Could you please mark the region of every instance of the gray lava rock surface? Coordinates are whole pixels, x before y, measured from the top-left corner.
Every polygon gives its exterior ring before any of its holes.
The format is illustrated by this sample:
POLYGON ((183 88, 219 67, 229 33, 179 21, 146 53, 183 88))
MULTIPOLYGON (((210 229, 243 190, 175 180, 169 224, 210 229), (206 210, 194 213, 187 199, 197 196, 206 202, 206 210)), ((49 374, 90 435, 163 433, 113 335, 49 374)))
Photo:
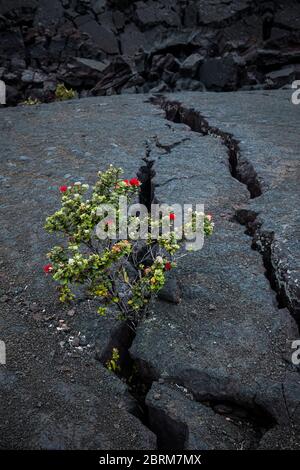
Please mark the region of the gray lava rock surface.
MULTIPOLYGON (((246 169, 252 167, 261 186, 261 195, 251 200, 246 184, 231 176, 228 150, 222 138, 210 133, 204 135, 194 132, 184 123, 166 121, 164 110, 150 103, 147 94, 91 98, 64 103, 0 110, 1 160, 1 296, 0 337, 7 345, 7 365, 0 368, 1 422, 1 448, 53 448, 150 449, 155 447, 155 435, 132 414, 135 404, 124 383, 105 369, 95 357, 103 359, 116 340, 131 344, 122 325, 112 318, 98 319, 93 305, 83 301, 71 308, 59 305, 53 283, 42 271, 46 253, 54 242, 54 238, 43 231, 44 218, 59 206, 59 185, 75 181, 94 183, 96 172, 112 163, 125 169, 124 177, 134 176, 142 163, 146 139, 150 140, 155 164, 157 198, 166 203, 205 203, 205 211, 213 214, 216 230, 200 250, 179 259, 176 277, 179 286, 169 286, 173 294, 180 287, 180 304, 157 300, 152 303, 148 317, 140 323, 130 351, 139 365, 141 381, 164 380, 164 387, 154 385, 145 401, 153 409, 151 429, 159 436, 158 423, 182 423, 173 427, 180 448, 217 448, 242 446, 253 448, 295 448, 299 447, 300 401, 300 372, 291 362, 291 342, 300 335, 292 316, 294 303, 279 309, 275 293, 266 277, 261 254, 251 248, 251 237, 258 241, 265 230, 274 232, 274 241, 285 248, 287 267, 293 272, 293 264, 299 255, 296 235, 297 205, 288 206, 297 196, 296 178, 299 144, 297 136, 298 108, 290 103, 290 93, 273 91, 232 94, 199 93, 171 95, 187 107, 195 107, 211 124, 239 139, 240 158, 246 169), (259 225, 254 225, 250 237, 235 216, 259 212, 259 225), (191 431, 189 438, 181 438, 182 424, 191 431), (216 427, 224 429, 224 439, 220 440, 216 427), (237 415, 242 424, 235 424, 237 415)), ((289 288, 294 275, 283 283, 296 299, 297 292, 289 288)), ((281 276, 281 270, 274 265, 274 272, 281 276)))
POLYGON ((161 448, 169 449, 208 450, 218 449, 227 450, 238 450, 252 448, 256 440, 255 432, 251 425, 241 420, 234 420, 216 413, 208 406, 196 402, 186 391, 183 387, 170 386, 163 384, 153 383, 151 390, 147 396, 146 401, 149 411, 149 419, 158 436, 158 443, 161 448))
MULTIPOLYGON (((263 410, 267 421, 272 419, 280 425, 292 427, 300 422, 299 407, 300 376, 296 368, 291 365, 291 343, 299 334, 291 313, 297 318, 293 309, 279 308, 275 295, 266 276, 261 256, 257 251, 251 250, 251 240, 235 217, 240 208, 258 211, 261 222, 256 237, 260 237, 265 229, 273 231, 275 244, 272 248, 272 262, 282 239, 281 255, 286 262, 290 277, 285 279, 285 290, 299 300, 298 290, 293 288, 299 278, 299 266, 295 269, 299 255, 297 235, 298 208, 294 201, 298 194, 295 180, 299 169, 298 109, 290 101, 290 93, 285 92, 227 94, 193 93, 170 95, 165 100, 178 100, 187 109, 193 108, 206 118, 211 126, 231 134, 239 141, 241 162, 250 161, 262 185, 262 196, 250 200, 246 185, 232 177, 228 163, 228 150, 222 139, 213 133, 204 135, 188 130, 185 124, 170 123, 171 129, 185 142, 159 158, 157 165, 157 196, 160 200, 177 203, 205 203, 206 212, 212 212, 215 223, 215 234, 205 241, 203 249, 181 259, 176 273, 181 281, 182 302, 171 309, 165 302, 158 301, 153 303, 150 315, 139 327, 130 353, 139 361, 144 376, 156 380, 163 377, 187 388, 199 401, 216 400, 238 404, 252 409, 254 413, 263 410)), ((281 279, 282 261, 275 262, 274 275, 281 279)))
POLYGON ((94 303, 81 302, 72 309, 59 303, 53 282, 44 275, 42 268, 46 261, 45 255, 56 240, 42 229, 47 216, 59 207, 59 185, 80 180, 92 183, 96 178, 97 171, 108 167, 110 163, 124 167, 126 177, 135 176, 145 152, 144 142, 150 133, 166 132, 165 123, 151 104, 144 104, 145 98, 90 99, 66 103, 1 110, 1 200, 1 274, 2 278, 0 332, 0 337, 7 345, 7 366, 0 366, 1 435, 0 448, 117 449, 155 449, 156 437, 129 412, 134 408, 134 399, 129 399, 126 388, 122 381, 105 369, 95 357, 106 360, 112 347, 122 345, 128 332, 124 330, 121 322, 112 317, 105 319, 98 317, 94 303), (120 111, 131 125, 125 127, 119 122, 120 111))

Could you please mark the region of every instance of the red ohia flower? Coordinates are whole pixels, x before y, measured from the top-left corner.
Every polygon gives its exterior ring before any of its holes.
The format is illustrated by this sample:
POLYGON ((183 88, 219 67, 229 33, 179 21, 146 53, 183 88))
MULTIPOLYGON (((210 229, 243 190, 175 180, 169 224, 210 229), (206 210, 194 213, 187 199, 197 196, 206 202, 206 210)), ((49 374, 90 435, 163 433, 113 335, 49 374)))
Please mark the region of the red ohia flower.
POLYGON ((59 189, 60 191, 61 192, 66 192, 68 188, 66 185, 62 185, 62 187, 61 185, 59 189))
POLYGON ((172 266, 170 262, 166 262, 165 265, 165 270, 167 271, 171 270, 172 266))
POLYGON ((127 179, 123 180, 123 182, 124 183, 128 186, 129 185, 129 181, 130 180, 127 179))
POLYGON ((48 264, 44 266, 43 265, 43 269, 46 274, 50 273, 53 269, 53 268, 52 264, 48 264))
POLYGON ((131 186, 140 186, 141 184, 141 182, 136 178, 131 178, 129 182, 131 186))
POLYGON ((174 213, 170 213, 169 216, 170 220, 175 220, 176 217, 174 213))

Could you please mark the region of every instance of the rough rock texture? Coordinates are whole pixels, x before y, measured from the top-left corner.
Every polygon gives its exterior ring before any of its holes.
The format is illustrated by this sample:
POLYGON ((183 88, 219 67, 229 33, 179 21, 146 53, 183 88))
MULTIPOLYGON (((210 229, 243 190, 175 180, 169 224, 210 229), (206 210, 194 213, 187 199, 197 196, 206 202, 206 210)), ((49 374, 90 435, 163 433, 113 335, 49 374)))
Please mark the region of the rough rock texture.
MULTIPOLYGON (((102 366, 89 352, 89 345, 82 341, 77 345, 66 347, 73 336, 72 331, 57 331, 60 319, 66 316, 69 327, 68 315, 62 312, 62 308, 55 303, 55 297, 48 292, 43 301, 34 303, 31 297, 24 293, 24 285, 16 279, 14 284, 10 287, 3 284, 2 288, 8 297, 6 301, 1 300, 1 318, 0 323, 1 339, 5 341, 7 352, 7 366, 0 366, 1 430, 0 449, 123 449, 156 448, 156 437, 149 431, 129 412, 135 409, 135 403, 127 394, 125 385, 102 366)), ((21 273, 24 282, 28 282, 28 277, 21 273)), ((2 275, 5 276, 5 269, 2 265, 2 275)), ((104 339, 107 343, 109 336, 104 339)))
POLYGON ((249 423, 237 418, 234 420, 216 412, 208 406, 195 402, 192 396, 188 394, 185 388, 177 386, 170 386, 154 383, 146 399, 149 412, 150 425, 152 425, 158 436, 158 444, 161 448, 179 450, 183 449, 196 450, 212 450, 217 448, 225 450, 230 449, 238 450, 252 448, 256 440, 256 433, 249 423))
MULTIPOLYGON (((289 92, 231 94, 181 94, 166 96, 166 101, 179 100, 186 111, 194 107, 209 123, 208 135, 203 135, 204 128, 202 120, 188 119, 181 120, 175 105, 173 117, 178 124, 170 125, 185 142, 159 158, 156 167, 158 188, 156 194, 160 200, 171 202, 205 202, 207 211, 213 213, 216 225, 215 234, 206 241, 202 250, 181 259, 176 275, 181 280, 182 302, 171 309, 167 303, 159 301, 152 305, 151 314, 139 327, 130 352, 138 361, 146 380, 164 379, 184 386, 199 401, 212 400, 242 406, 256 414, 263 414, 266 422, 290 427, 292 436, 300 421, 299 408, 300 375, 291 365, 291 341, 297 338, 298 331, 292 315, 297 319, 299 296, 298 283, 299 275, 298 212, 296 203, 289 203, 299 196, 296 181, 299 170, 298 110, 290 101, 289 92), (279 304, 267 278, 261 256, 258 252, 250 249, 251 240, 235 217, 241 211, 258 211, 260 223, 255 235, 256 244, 259 244, 265 230, 272 232, 274 241, 271 245, 271 274, 282 283, 274 286, 279 293, 282 284, 289 301, 283 305, 279 304), (233 178, 229 166, 228 146, 224 145, 224 136, 215 138, 217 128, 224 133, 232 133, 239 143, 241 161, 245 168, 246 159, 250 162, 262 184, 262 195, 250 200, 246 185, 233 178), (190 123, 203 132, 193 133, 178 122, 190 123)), ((185 118, 194 116, 187 111, 181 113, 185 118)), ((294 447, 292 437, 289 446, 294 447)))
MULTIPOLYGON (((298 338, 299 332, 291 314, 295 315, 298 292, 292 289, 296 274, 284 279, 283 286, 292 301, 280 306, 265 273, 262 254, 250 248, 252 239, 258 244, 264 231, 272 231, 290 271, 300 253, 296 238, 297 204, 289 205, 297 196, 296 176, 299 144, 296 132, 299 120, 297 106, 291 105, 289 92, 277 91, 231 94, 202 93, 167 95, 166 100, 179 100, 188 110, 192 106, 207 119, 206 126, 194 117, 199 132, 192 132, 189 126, 180 122, 181 114, 174 105, 173 122, 165 119, 165 112, 145 95, 102 97, 31 107, 0 110, 1 160, 1 296, 0 337, 7 345, 7 365, 0 368, 1 432, 0 448, 120 448, 138 449, 155 447, 155 435, 137 419, 137 405, 122 381, 109 373, 102 365, 114 345, 121 346, 125 364, 131 340, 130 354, 138 362, 141 382, 164 381, 153 385, 146 399, 151 429, 157 435, 159 447, 165 448, 168 443, 163 433, 164 425, 173 435, 178 448, 299 448, 300 405, 300 372, 291 362, 291 341, 298 338), (58 302, 54 286, 41 269, 47 252, 55 239, 43 231, 44 218, 58 207, 58 186, 76 180, 92 182, 98 169, 113 163, 124 168, 126 177, 136 174, 144 155, 146 139, 150 140, 156 175, 156 195, 162 202, 205 203, 205 211, 212 212, 216 226, 214 235, 205 242, 203 249, 181 258, 175 277, 171 276, 163 300, 153 302, 148 318, 141 322, 134 340, 121 323, 116 323, 113 316, 105 320, 97 317, 94 306, 85 301, 64 309, 58 302), (232 133, 240 149, 238 162, 227 154, 231 144, 225 133, 232 133), (246 178, 250 170, 251 183, 255 177, 263 194, 251 199, 246 178), (260 224, 255 223, 257 210, 260 224)), ((281 279, 281 263, 274 263, 273 273, 281 279)))
POLYGON ((198 95, 192 94, 170 96, 170 100, 178 100, 188 109, 192 108, 208 121, 212 133, 215 133, 214 128, 224 133, 231 133, 238 143, 238 151, 236 167, 238 178, 245 182, 253 192, 251 200, 246 207, 237 209, 238 219, 249 227, 250 231, 256 228, 254 240, 256 248, 264 254, 266 267, 279 294, 279 303, 289 307, 297 321, 300 322, 300 286, 299 213, 298 209, 300 164, 299 159, 300 145, 298 135, 298 127, 299 119, 297 106, 291 104, 290 92, 277 92, 275 100, 273 94, 266 91, 262 94, 258 93, 215 94, 198 95), (261 193, 260 197, 253 197, 261 193), (266 110, 261 110, 262 105, 266 110))
POLYGON ((235 90, 241 88, 279 88, 300 77, 300 57, 299 44, 300 6, 298 0, 275 1, 230 0, 225 2, 221 0, 161 0, 157 1, 61 0, 44 1, 28 0, 0 0, 0 78, 7 83, 7 104, 16 104, 29 96, 44 101, 53 101, 55 85, 59 82, 74 87, 82 97, 96 88, 97 94, 108 95, 122 92, 141 93, 151 90, 235 90), (103 71, 100 75, 94 73, 94 66, 74 67, 74 58, 113 62, 122 57, 126 63, 127 71, 113 69, 113 74, 103 71), (38 81, 32 78, 36 73, 39 77, 38 81))
POLYGON ((125 386, 120 380, 106 370, 95 357, 105 362, 114 345, 121 349, 128 333, 121 323, 111 318, 104 319, 97 316, 95 304, 81 302, 72 307, 64 307, 58 300, 52 280, 43 274, 42 267, 46 260, 45 255, 55 240, 43 230, 44 218, 59 206, 59 184, 79 180, 92 182, 100 168, 105 168, 112 162, 124 168, 128 177, 135 174, 144 155, 144 139, 166 127, 164 121, 155 119, 156 109, 140 100, 128 98, 93 99, 65 104, 42 105, 32 108, 15 108, 1 110, 1 253, 0 338, 6 342, 7 366, 0 366, 0 400, 1 404, 0 435, 0 448, 113 449, 155 449, 156 440, 154 435, 128 412, 136 408, 134 400, 129 397, 125 386), (130 124, 125 127, 119 119, 120 111, 130 124))

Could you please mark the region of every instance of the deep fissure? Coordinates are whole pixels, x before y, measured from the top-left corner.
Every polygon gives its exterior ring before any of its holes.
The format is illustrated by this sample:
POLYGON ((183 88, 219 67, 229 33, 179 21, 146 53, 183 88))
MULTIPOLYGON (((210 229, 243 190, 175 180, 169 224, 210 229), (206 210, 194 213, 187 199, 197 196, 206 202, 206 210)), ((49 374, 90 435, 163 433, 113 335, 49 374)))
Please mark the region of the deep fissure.
MULTIPOLYGON (((254 403, 250 406, 248 403, 238 402, 228 399, 219 399, 215 398, 207 399, 198 398, 189 390, 175 382, 170 380, 164 383, 170 387, 176 387, 185 389, 185 395, 187 399, 211 409, 215 414, 229 421, 238 427, 249 428, 253 430, 251 449, 257 448, 263 435, 276 425, 276 420, 265 410, 254 403)), ((177 420, 170 416, 163 410, 150 407, 150 422, 154 429, 158 439, 158 449, 163 450, 173 448, 175 445, 177 450, 184 450, 188 433, 188 426, 178 418, 177 420)))
MULTIPOLYGON (((193 108, 187 108, 177 101, 170 101, 161 95, 150 97, 150 102, 164 110, 166 119, 172 122, 185 124, 194 132, 204 135, 212 135, 220 138, 227 149, 229 164, 229 169, 233 178, 246 185, 250 195, 250 200, 260 196, 263 192, 262 184, 251 162, 243 158, 238 141, 231 133, 225 132, 215 126, 211 126, 206 118, 193 108)), ((247 227, 246 233, 252 237, 252 248, 260 253, 262 257, 265 270, 265 275, 269 282, 272 289, 276 295, 278 309, 287 308, 295 319, 300 329, 299 319, 295 313, 293 307, 289 301, 285 286, 280 284, 278 280, 279 276, 272 262, 271 255, 272 245, 274 234, 260 231, 260 225, 257 220, 257 215, 252 211, 242 210, 235 213, 235 218, 238 222, 247 227)))
MULTIPOLYGON (((122 366, 118 375, 128 385, 128 391, 135 401, 135 406, 129 411, 157 436, 157 450, 167 450, 171 444, 177 443, 176 450, 184 450, 187 434, 186 424, 175 421, 170 427, 170 417, 166 414, 157 413, 157 409, 152 409, 146 405, 146 397, 154 382, 160 378, 150 374, 146 374, 130 354, 130 348, 137 334, 131 329, 124 345, 124 338, 120 344, 120 338, 113 338, 104 358, 101 361, 104 365, 114 346, 120 349, 120 362, 122 366), (165 426, 170 428, 167 436, 164 430, 165 426), (155 418, 156 414, 159 418, 155 418)), ((255 172, 251 164, 251 176, 249 181, 244 181, 238 170, 238 155, 240 151, 237 140, 230 134, 224 133, 216 128, 210 128, 209 123, 194 110, 190 115, 179 103, 175 103, 175 115, 173 107, 174 103, 166 104, 166 109, 161 103, 168 103, 160 98, 158 103, 155 97, 152 102, 159 105, 167 111, 166 118, 173 122, 182 122, 188 125, 192 130, 206 135, 211 134, 216 135, 221 138, 228 150, 230 168, 232 176, 247 185, 250 193, 253 198, 261 195, 261 189, 255 172), (190 123, 190 116, 192 116, 192 127, 190 123), (184 122, 181 118, 185 117, 184 122)), ((232 412, 227 415, 231 419, 252 427, 255 433, 254 449, 258 444, 264 433, 276 425, 275 419, 266 411, 262 408, 244 403, 237 403, 231 400, 214 398, 198 399, 193 396, 193 400, 212 409, 216 414, 225 415, 217 411, 217 407, 221 405, 231 407, 232 412)), ((139 202, 143 204, 149 209, 152 203, 157 201, 155 194, 155 185, 153 181, 156 174, 154 167, 155 160, 150 159, 151 150, 149 142, 145 142, 146 156, 142 159, 144 163, 140 167, 137 174, 142 183, 139 196, 139 202)), ((170 385, 176 385, 177 382, 170 381, 170 385)), ((181 386, 179 380, 177 385, 181 386)))
POLYGON ((238 140, 234 138, 232 134, 223 131, 216 127, 210 125, 206 118, 205 118, 197 111, 192 108, 187 108, 177 101, 168 101, 162 96, 155 96, 150 98, 150 102, 161 107, 165 112, 166 119, 175 123, 182 123, 188 125, 191 129, 193 131, 203 135, 212 135, 221 138, 222 143, 226 146, 228 154, 231 175, 236 179, 247 186, 251 198, 259 197, 262 193, 262 188, 258 177, 251 163, 245 160, 241 163, 241 154, 238 140))
POLYGON ((245 233, 252 238, 252 242, 251 247, 261 254, 265 271, 265 275, 269 282, 272 289, 276 295, 277 305, 279 309, 287 308, 295 319, 300 329, 299 320, 295 314, 293 308, 288 299, 284 286, 278 282, 278 276, 272 262, 271 249, 272 251, 272 244, 274 240, 274 233, 272 232, 260 231, 261 225, 258 221, 258 215, 255 211, 242 209, 236 211, 235 218, 240 224, 246 226, 246 230, 245 233))
MULTIPOLYGON (((138 365, 131 356, 129 351, 136 335, 135 331, 137 324, 132 329, 132 325, 124 322, 123 326, 117 335, 113 337, 105 352, 99 359, 104 366, 111 356, 113 348, 117 348, 120 354, 120 369, 117 374, 127 385, 129 393, 134 400, 134 407, 128 411, 142 422, 142 424, 155 433, 150 427, 149 418, 149 411, 145 401, 146 396, 152 385, 153 380, 146 379, 140 374, 138 365)), ((137 175, 142 184, 139 193, 139 203, 145 205, 149 211, 152 203, 155 199, 155 186, 153 182, 156 173, 153 168, 154 160, 150 160, 151 150, 149 142, 145 142, 146 153, 143 159, 143 163, 137 171, 137 175)), ((145 308, 141 315, 146 314, 145 308)), ((157 436, 157 441, 159 444, 159 439, 157 436)))

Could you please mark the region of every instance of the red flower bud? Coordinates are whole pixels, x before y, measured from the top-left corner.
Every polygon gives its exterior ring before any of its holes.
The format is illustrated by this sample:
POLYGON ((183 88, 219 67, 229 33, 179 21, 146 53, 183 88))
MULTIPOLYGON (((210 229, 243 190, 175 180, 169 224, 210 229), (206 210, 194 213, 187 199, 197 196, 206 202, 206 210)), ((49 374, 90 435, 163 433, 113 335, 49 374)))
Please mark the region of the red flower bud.
POLYGON ((53 268, 52 264, 48 264, 44 266, 43 265, 43 269, 46 274, 50 273, 53 269, 53 268))
POLYGON ((171 270, 172 266, 170 262, 166 262, 165 265, 165 270, 167 271, 171 270))
POLYGON ((131 178, 129 182, 131 186, 140 186, 141 184, 141 182, 136 178, 131 178))

